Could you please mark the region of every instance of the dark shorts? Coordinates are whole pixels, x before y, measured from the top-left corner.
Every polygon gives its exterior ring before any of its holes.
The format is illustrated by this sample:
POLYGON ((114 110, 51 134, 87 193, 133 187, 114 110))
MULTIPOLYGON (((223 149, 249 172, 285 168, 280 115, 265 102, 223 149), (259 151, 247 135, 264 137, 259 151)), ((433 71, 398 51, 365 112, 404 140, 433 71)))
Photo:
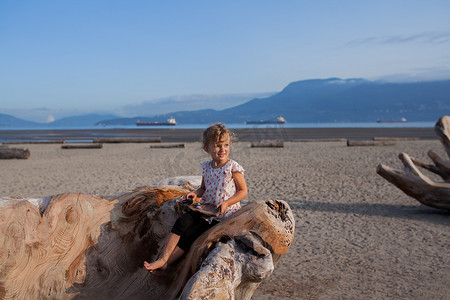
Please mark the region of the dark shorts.
POLYGON ((177 246, 183 250, 183 251, 187 251, 192 243, 202 234, 215 225, 220 222, 214 220, 211 224, 202 218, 202 214, 193 211, 189 211, 178 218, 173 227, 171 231, 173 233, 180 236, 180 239, 177 246))

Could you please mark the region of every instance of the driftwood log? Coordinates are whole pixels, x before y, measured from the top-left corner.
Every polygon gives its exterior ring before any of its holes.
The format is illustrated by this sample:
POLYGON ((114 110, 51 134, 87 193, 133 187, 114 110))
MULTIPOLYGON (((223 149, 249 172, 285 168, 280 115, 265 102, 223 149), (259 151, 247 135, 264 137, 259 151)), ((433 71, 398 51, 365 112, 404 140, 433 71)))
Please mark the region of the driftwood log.
POLYGON ((284 142, 281 140, 260 140, 262 141, 253 142, 251 143, 251 147, 254 148, 269 148, 271 147, 280 148, 284 147, 284 142))
MULTIPOLYGON (((450 210, 450 161, 442 158, 436 153, 429 151, 428 155, 434 164, 428 164, 418 159, 412 158, 405 153, 399 154, 399 158, 402 162, 404 166, 404 170, 397 170, 381 164, 377 168, 377 173, 400 189, 408 195, 416 199, 421 203, 428 206, 441 209, 450 210), (435 182, 420 171, 418 167, 421 167, 429 171, 438 175, 442 178, 443 182, 435 182)), ((435 125, 435 131, 442 143, 449 158, 450 158, 450 116, 442 116, 435 125)))
POLYGON ((290 141, 297 142, 346 142, 347 140, 348 139, 340 138, 314 138, 310 139, 294 139, 290 141))
POLYGON ((164 149, 169 148, 185 148, 185 144, 183 143, 167 143, 163 144, 158 144, 150 145, 150 148, 160 148, 164 149))
POLYGON ((61 149, 99 149, 103 148, 103 144, 95 143, 84 143, 82 144, 75 143, 71 144, 65 144, 61 146, 61 149))
POLYGON ((293 240, 295 222, 291 211, 286 202, 278 200, 255 201, 246 205, 232 217, 204 233, 181 259, 166 270, 158 270, 150 274, 143 267, 144 260, 152 261, 156 259, 176 218, 182 213, 184 207, 176 198, 190 190, 187 186, 146 186, 117 196, 105 197, 76 193, 62 194, 44 199, 27 199, 1 198, 0 223, 0 299, 208 299, 249 299, 261 281, 269 276, 282 255, 287 252, 293 240))
POLYGON ((162 139, 161 137, 100 137, 102 138, 97 138, 93 139, 93 143, 161 143, 162 139))
POLYGON ((395 142, 391 141, 387 141, 371 140, 347 140, 347 146, 387 146, 391 146, 395 145, 395 142))
POLYGON ((4 147, 0 147, 0 159, 27 159, 30 157, 30 153, 29 149, 25 148, 14 148, 4 147))
POLYGON ((373 137, 373 140, 376 141, 413 141, 420 140, 420 138, 418 137, 373 137))

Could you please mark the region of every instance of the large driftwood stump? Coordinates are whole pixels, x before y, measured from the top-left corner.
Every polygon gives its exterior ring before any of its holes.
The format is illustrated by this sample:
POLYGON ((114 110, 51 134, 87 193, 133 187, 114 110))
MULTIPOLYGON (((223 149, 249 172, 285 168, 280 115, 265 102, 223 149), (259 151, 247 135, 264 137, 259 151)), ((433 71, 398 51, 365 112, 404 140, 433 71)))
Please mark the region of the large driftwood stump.
MULTIPOLYGON (((450 161, 442 158, 431 150, 428 155, 434 164, 429 164, 411 157, 405 153, 400 153, 399 158, 404 164, 404 171, 396 170, 381 164, 377 168, 377 173, 400 189, 408 195, 416 199, 423 204, 431 207, 450 210, 450 161), (421 172, 418 167, 421 167, 440 176, 444 182, 435 182, 421 172)), ((450 116, 442 116, 435 125, 435 132, 440 139, 450 159, 450 116)))
POLYGON ((183 186, 146 186, 117 196, 101 197, 88 194, 71 193, 58 195, 44 199, 30 199, 0 198, 0 299, 176 299, 249 299, 260 282, 269 276, 282 255, 287 252, 293 240, 295 223, 289 206, 282 200, 255 201, 248 204, 232 217, 204 233, 181 259, 166 270, 149 273, 143 267, 144 260, 152 261, 156 259, 176 218, 181 214, 184 207, 176 198, 193 188, 188 184, 183 186))

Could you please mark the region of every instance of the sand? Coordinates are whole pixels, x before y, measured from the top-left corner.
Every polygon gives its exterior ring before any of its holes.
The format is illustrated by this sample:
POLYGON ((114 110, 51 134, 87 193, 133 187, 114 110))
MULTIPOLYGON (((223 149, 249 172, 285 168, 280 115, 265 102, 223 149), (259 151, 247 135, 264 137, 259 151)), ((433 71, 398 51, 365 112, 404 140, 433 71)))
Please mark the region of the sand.
MULTIPOLYGON (((250 148, 250 142, 237 142, 231 156, 246 169, 245 176, 249 189, 249 195, 245 201, 271 199, 282 199, 288 201, 296 219, 296 230, 294 244, 277 266, 271 277, 262 283, 252 299, 447 299, 450 294, 450 213, 422 206, 376 174, 376 166, 381 163, 398 168, 402 166, 397 156, 401 151, 427 161, 426 152, 432 149, 445 158, 444 150, 438 140, 421 140, 416 141, 398 141, 395 146, 381 147, 347 147, 344 141, 332 142, 285 142, 284 148, 250 148)), ((30 149, 31 157, 27 160, 0 160, 0 196, 42 197, 67 192, 83 192, 102 195, 108 195, 131 190, 140 185, 147 185, 162 178, 186 175, 200 175, 199 163, 209 158, 201 149, 200 142, 187 143, 185 149, 150 149, 149 144, 104 144, 103 149, 63 150, 56 144, 41 144, 19 145, 30 149)))

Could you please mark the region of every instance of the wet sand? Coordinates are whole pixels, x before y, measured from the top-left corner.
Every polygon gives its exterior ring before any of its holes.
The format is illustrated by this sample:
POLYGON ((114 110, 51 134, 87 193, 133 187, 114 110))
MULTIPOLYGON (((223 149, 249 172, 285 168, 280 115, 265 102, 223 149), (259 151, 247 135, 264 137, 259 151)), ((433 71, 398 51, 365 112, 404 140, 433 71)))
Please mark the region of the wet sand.
MULTIPOLYGON (((299 140, 312 139, 340 139, 344 138, 355 139, 370 139, 374 137, 414 137, 422 139, 437 139, 433 128, 294 128, 272 127, 270 128, 259 128, 237 129, 232 130, 240 141, 253 141, 263 139, 299 140)), ((201 141, 201 136, 204 129, 177 129, 140 128, 138 129, 112 129, 60 130, 0 130, 0 142, 46 141, 56 141, 60 140, 73 141, 91 141, 96 138, 101 137, 161 137, 163 142, 194 142, 201 141)))
MULTIPOLYGON (((422 206, 376 174, 375 169, 381 163, 397 168, 402 168, 397 156, 401 151, 428 162, 427 151, 432 150, 446 158, 443 148, 437 138, 414 141, 397 141, 395 146, 377 147, 347 147, 345 141, 313 142, 284 142, 284 148, 250 148, 250 137, 238 132, 239 142, 235 143, 231 156, 246 169, 245 176, 249 189, 249 196, 244 201, 271 199, 282 199, 288 202, 296 219, 295 240, 290 250, 279 263, 271 277, 262 283, 252 299, 446 299, 450 293, 450 213, 422 206)), ((19 145, 30 149, 32 155, 26 160, 0 160, 0 196, 43 197, 65 192, 83 192, 102 195, 109 195, 130 190, 166 177, 189 175, 200 175, 199 162, 209 159, 198 142, 188 142, 185 148, 163 149, 151 149, 149 144, 104 144, 103 149, 82 149, 64 150, 58 144, 43 145, 37 144, 19 145)), ((298 136, 288 132, 290 138, 306 138, 308 129, 298 136)), ((355 138, 357 132, 367 134, 373 130, 352 130, 355 138)), ((387 136, 388 131, 376 131, 376 136, 387 136)), ((331 131, 322 129, 324 136, 331 131)))

